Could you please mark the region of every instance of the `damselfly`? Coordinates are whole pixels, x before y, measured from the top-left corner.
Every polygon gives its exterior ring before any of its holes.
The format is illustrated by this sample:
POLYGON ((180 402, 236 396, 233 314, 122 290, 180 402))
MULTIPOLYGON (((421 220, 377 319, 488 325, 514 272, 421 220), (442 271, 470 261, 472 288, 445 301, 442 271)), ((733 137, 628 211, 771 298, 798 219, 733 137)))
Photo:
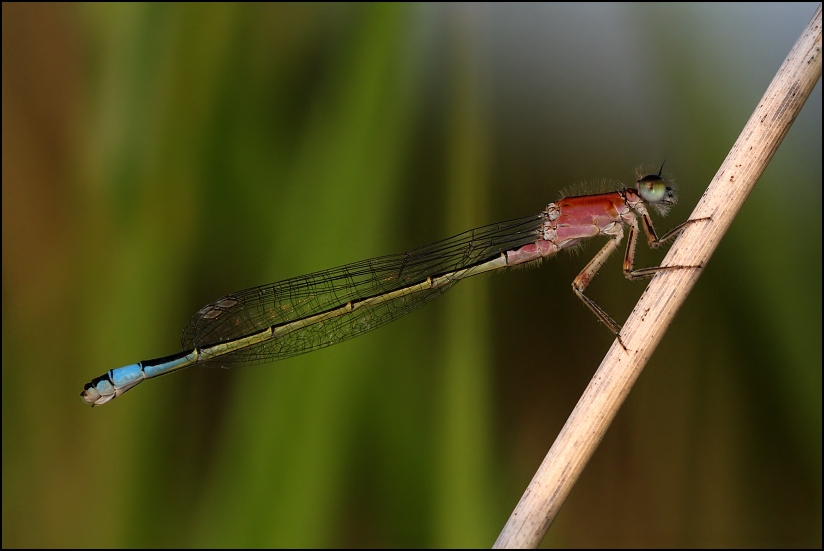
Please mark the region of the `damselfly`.
POLYGON ((676 199, 673 189, 659 172, 638 178, 636 187, 598 194, 567 197, 551 204, 538 214, 474 229, 405 253, 374 258, 229 294, 205 306, 192 317, 181 336, 183 352, 114 369, 86 384, 80 396, 92 406, 105 404, 143 381, 197 364, 225 368, 275 361, 326 347, 350 339, 401 317, 447 291, 460 280, 481 273, 538 261, 595 236, 607 236, 609 240, 572 282, 573 291, 620 340, 621 326, 583 292, 623 238, 625 226, 630 228, 622 272, 630 280, 649 278, 659 271, 686 268, 682 265, 633 269, 640 216, 649 247, 655 248, 675 237, 690 220, 658 238, 646 206, 651 205, 663 216, 676 199))

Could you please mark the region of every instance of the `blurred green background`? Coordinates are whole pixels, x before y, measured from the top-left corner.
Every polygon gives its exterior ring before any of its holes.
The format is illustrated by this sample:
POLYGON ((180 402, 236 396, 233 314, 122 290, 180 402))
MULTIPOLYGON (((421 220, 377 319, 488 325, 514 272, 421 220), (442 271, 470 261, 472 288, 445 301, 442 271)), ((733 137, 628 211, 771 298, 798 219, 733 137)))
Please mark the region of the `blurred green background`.
MULTIPOLYGON (((570 291, 570 282, 600 244, 530 269, 473 278, 419 312, 357 339, 288 361, 234 370, 193 369, 149 382, 105 407, 89 409, 78 396, 84 383, 110 368, 177 352, 182 329, 195 310, 228 292, 379 255, 401 252, 476 226, 536 213, 573 183, 611 178, 631 184, 636 165, 666 163, 679 185, 680 203, 657 227, 666 231, 689 215, 791 47, 814 13, 817 4, 717 5, 70 5, 3 4, 2 369, 3 547, 173 546, 490 546, 613 339, 570 291)), ((820 83, 640 379, 544 541, 544 546, 821 546, 822 103, 820 83)), ((624 320, 645 286, 625 281, 614 257, 589 293, 619 320, 624 320)), ((654 265, 663 255, 640 249, 640 265, 654 265)))

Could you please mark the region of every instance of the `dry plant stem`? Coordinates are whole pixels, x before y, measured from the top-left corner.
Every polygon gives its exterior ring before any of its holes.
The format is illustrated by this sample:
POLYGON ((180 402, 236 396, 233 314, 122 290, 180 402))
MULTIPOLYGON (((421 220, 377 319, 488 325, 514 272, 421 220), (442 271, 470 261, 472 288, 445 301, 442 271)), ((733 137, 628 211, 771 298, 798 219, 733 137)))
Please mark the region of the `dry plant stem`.
MULTIPOLYGON (((616 341, 610 349, 495 543, 496 548, 535 548, 540 544, 563 502, 602 438, 640 373, 700 274, 701 268, 659 272, 653 279, 629 317, 621 333, 626 351, 616 341)), ((786 59, 690 218, 710 217, 710 220, 689 224, 671 248, 661 265, 705 266, 786 134, 821 75, 822 10, 820 6, 786 59)))

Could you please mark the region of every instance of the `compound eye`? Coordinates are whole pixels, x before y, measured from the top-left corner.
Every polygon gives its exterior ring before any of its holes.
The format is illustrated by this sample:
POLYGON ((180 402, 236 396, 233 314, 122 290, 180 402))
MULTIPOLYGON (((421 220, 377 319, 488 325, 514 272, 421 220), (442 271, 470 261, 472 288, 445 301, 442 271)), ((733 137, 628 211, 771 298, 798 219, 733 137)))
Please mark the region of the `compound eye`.
POLYGON ((660 176, 655 174, 651 174, 643 177, 637 181, 639 195, 646 201, 653 204, 658 203, 666 203, 672 201, 672 190, 667 186, 666 181, 660 176))

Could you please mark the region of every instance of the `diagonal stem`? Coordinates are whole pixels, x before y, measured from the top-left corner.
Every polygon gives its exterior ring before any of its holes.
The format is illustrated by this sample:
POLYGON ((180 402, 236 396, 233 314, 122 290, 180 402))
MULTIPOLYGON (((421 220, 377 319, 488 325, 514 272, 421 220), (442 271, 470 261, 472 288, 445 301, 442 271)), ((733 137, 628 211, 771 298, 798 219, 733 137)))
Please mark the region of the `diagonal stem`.
MULTIPOLYGON (((664 271, 655 275, 625 324, 621 334, 626 350, 616 342, 610 349, 513 512, 495 543, 495 547, 535 548, 539 545, 563 503, 672 320, 700 275, 701 269, 664 271)), ((662 265, 705 266, 794 121, 822 73, 822 9, 821 4, 782 65, 690 218, 711 218, 707 223, 687 225, 668 253, 662 265)))

